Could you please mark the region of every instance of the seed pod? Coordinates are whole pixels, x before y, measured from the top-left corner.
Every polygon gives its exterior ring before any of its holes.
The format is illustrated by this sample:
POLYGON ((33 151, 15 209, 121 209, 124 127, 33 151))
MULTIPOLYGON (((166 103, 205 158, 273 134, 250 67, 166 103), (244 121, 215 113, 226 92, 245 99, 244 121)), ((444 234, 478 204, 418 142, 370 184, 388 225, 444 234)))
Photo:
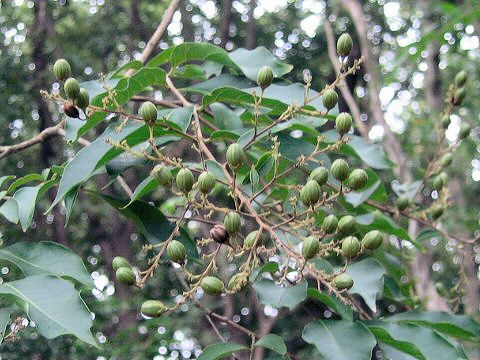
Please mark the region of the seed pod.
POLYGON ((232 143, 228 148, 226 154, 226 158, 229 166, 234 170, 241 166, 244 161, 245 157, 245 155, 243 149, 239 144, 235 143, 232 143))
POLYGON ((224 284, 223 283, 219 278, 212 276, 208 276, 204 278, 203 278, 200 284, 200 285, 204 292, 210 295, 217 295, 221 294, 224 288, 224 284))
POLYGON ((445 115, 442 117, 441 124, 443 129, 447 129, 449 126, 451 122, 450 117, 449 115, 445 115))
POLYGON ((351 115, 345 112, 339 113, 336 118, 335 127, 338 133, 342 136, 347 133, 348 133, 352 126, 352 119, 351 115))
POLYGON ((351 233, 353 230, 356 222, 354 217, 350 215, 346 215, 346 216, 341 217, 339 221, 338 222, 338 231, 342 234, 346 235, 351 233))
POLYGON ((333 281, 335 287, 339 290, 349 289, 353 286, 354 282, 350 275, 344 273, 335 277, 333 281))
POLYGON ((310 175, 309 174, 308 180, 313 180, 317 182, 320 186, 325 184, 328 180, 328 169, 322 166, 320 166, 313 170, 310 175))
POLYGON ((210 231, 210 235, 213 240, 218 243, 222 244, 227 242, 229 237, 229 236, 224 226, 220 224, 216 224, 210 231))
POLYGON ((216 181, 215 176, 210 173, 206 171, 203 171, 198 178, 197 184, 199 191, 203 193, 203 194, 207 194, 214 188, 216 181))
POLYGON ((366 172, 362 169, 356 169, 351 172, 351 173, 348 178, 349 187, 353 190, 358 190, 366 186, 366 185, 368 181, 368 176, 366 172))
POLYGON ((342 242, 342 253, 345 257, 349 258, 353 258, 354 257, 359 253, 361 249, 361 245, 358 239, 354 236, 349 236, 345 238, 344 238, 342 242))
POLYGON ((259 71, 257 77, 257 83, 262 90, 263 90, 272 84, 274 78, 274 74, 272 68, 268 66, 263 66, 259 71))
POLYGON ((133 271, 130 267, 121 267, 116 270, 116 279, 120 282, 127 285, 133 285, 135 281, 135 275, 133 271))
POLYGON ((229 281, 227 286, 228 290, 238 292, 238 291, 242 291, 248 284, 247 277, 245 273, 238 273, 234 275, 233 275, 229 281))
POLYGON ((402 211, 406 209, 410 204, 410 199, 404 195, 401 196, 396 199, 396 205, 399 210, 402 211))
POLYGON ((262 234, 260 234, 258 240, 257 239, 258 230, 254 231, 253 231, 248 234, 244 241, 243 247, 248 250, 252 248, 254 246, 256 239, 257 241, 257 245, 261 245, 262 240, 261 238, 262 234))
POLYGON ((457 105, 461 105, 466 95, 466 91, 464 87, 461 87, 456 90, 454 94, 454 104, 457 105))
POLYGON ((337 43, 337 53, 342 56, 348 56, 353 46, 353 41, 351 37, 348 33, 344 33, 338 38, 337 43))
POLYGON ((302 188, 300 193, 300 197, 303 203, 308 207, 308 206, 312 206, 318 202, 320 198, 321 193, 321 189, 317 182, 313 180, 309 180, 302 188))
POLYGON ((141 306, 141 313, 146 316, 151 317, 158 317, 164 313, 168 310, 166 306, 161 302, 157 300, 146 300, 141 306))
POLYGON ((383 237, 381 232, 376 230, 374 230, 369 232, 364 236, 362 240, 362 244, 364 248, 370 250, 374 250, 378 248, 383 242, 383 237))
POLYGON ((308 236, 310 237, 305 238, 303 242, 303 244, 302 253, 305 259, 310 259, 314 257, 319 251, 320 247, 320 243, 318 239, 317 238, 313 236, 308 236))
POLYGON ((65 103, 63 107, 64 109, 64 113, 69 117, 74 118, 78 118, 79 116, 79 112, 77 108, 71 103, 65 103))
POLYGON ((457 88, 460 88, 464 86, 467 80, 467 74, 466 72, 462 70, 463 71, 458 72, 456 76, 455 77, 455 84, 457 88))
POLYGON ((224 219, 224 224, 225 228, 229 234, 233 236, 237 234, 240 229, 241 225, 241 219, 239 214, 235 212, 232 211, 227 214, 224 219))
POLYGON ((463 139, 467 138, 470 134, 471 130, 471 128, 470 124, 466 123, 462 123, 462 124, 459 131, 459 139, 463 140, 463 139))
POLYGON ((448 166, 451 165, 452 161, 453 161, 453 157, 451 153, 447 153, 440 159, 440 163, 443 168, 448 166))
POLYGON ((181 242, 176 240, 172 240, 167 246, 167 254, 169 258, 173 261, 178 263, 182 263, 185 259, 186 255, 186 251, 185 247, 181 242))
POLYGON ((442 179, 443 185, 444 187, 447 184, 449 179, 447 173, 445 172, 441 172, 438 176, 442 179))
POLYGON ((82 109, 86 109, 88 106, 90 102, 90 99, 89 94, 87 90, 83 88, 81 88, 76 102, 77 106, 81 108, 82 109))
POLYGON ((326 234, 330 234, 334 233, 337 229, 338 223, 338 221, 335 215, 332 214, 324 218, 322 225, 322 229, 324 230, 326 234))
POLYGON ((131 266, 127 259, 123 257, 119 256, 116 256, 112 261, 112 267, 115 271, 122 267, 130 268, 131 266))
POLYGON ((338 99, 338 95, 335 90, 331 89, 326 89, 323 94, 322 99, 323 105, 329 110, 335 107, 337 103, 338 99))
POLYGON ((331 172, 334 178, 340 181, 343 181, 347 179, 349 174, 349 166, 347 162, 345 160, 341 159, 337 159, 332 163, 331 168, 331 172))
POLYGON ((63 81, 67 79, 71 76, 71 67, 69 63, 64 59, 58 59, 55 63, 53 67, 53 72, 55 76, 58 80, 63 81))
POLYGON ((169 168, 159 164, 160 165, 157 165, 152 169, 151 174, 157 181, 161 186, 167 185, 171 185, 171 184, 173 180, 173 176, 171 171, 169 168))
POLYGON ((447 290, 442 283, 438 282, 436 283, 435 284, 435 288, 438 293, 442 296, 444 297, 448 297, 449 295, 448 291, 447 290))
POLYGON ((444 210, 443 206, 439 205, 436 205, 431 208, 431 212, 433 220, 437 220, 439 218, 443 215, 444 210))
POLYGON ((194 182, 194 177, 192 173, 189 169, 183 168, 178 173, 176 177, 176 184, 178 189, 182 192, 186 194, 187 193, 192 189, 194 182))
POLYGON ((139 114, 142 119, 148 124, 153 124, 157 119, 158 114, 157 113, 157 107, 152 102, 148 101, 147 101, 143 103, 142 104, 139 110, 139 114))
POLYGON ((433 187, 436 191, 440 191, 443 187, 444 186, 443 179, 440 175, 437 175, 434 180, 433 183, 433 187))
POLYGON ((80 91, 80 87, 78 81, 74 78, 68 78, 65 82, 64 86, 64 90, 67 97, 71 99, 76 99, 79 95, 80 91))

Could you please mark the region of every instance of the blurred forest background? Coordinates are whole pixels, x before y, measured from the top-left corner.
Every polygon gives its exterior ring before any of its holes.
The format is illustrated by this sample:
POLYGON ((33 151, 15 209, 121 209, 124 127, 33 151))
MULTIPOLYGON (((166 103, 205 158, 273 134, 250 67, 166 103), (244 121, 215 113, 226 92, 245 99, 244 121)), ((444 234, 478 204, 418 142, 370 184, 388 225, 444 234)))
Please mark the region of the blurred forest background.
MULTIPOLYGON (((472 0, 457 1, 321 0, 182 0, 156 52, 186 41, 207 41, 228 49, 266 47, 278 57, 295 66, 289 80, 302 81, 303 71, 309 69, 313 76, 313 88, 320 89, 335 78, 335 56, 329 56, 329 48, 341 32, 349 32, 354 39, 353 58, 365 55, 365 64, 362 71, 349 78, 348 85, 356 102, 343 91, 339 111, 349 111, 362 121, 363 127, 355 130, 372 142, 383 142, 391 159, 399 164, 395 175, 403 182, 419 177, 417 169, 426 167, 422 161, 434 150, 430 144, 435 143, 433 127, 440 119, 444 96, 456 73, 463 69, 469 74, 468 90, 460 115, 473 125, 473 135, 467 146, 461 147, 451 170, 451 189, 457 208, 449 212, 442 225, 453 233, 466 229, 478 236, 480 201, 480 127, 480 2, 472 0)), ((193 359, 204 343, 210 343, 215 335, 200 311, 183 304, 180 314, 145 322, 136 310, 146 298, 175 298, 179 293, 162 291, 175 277, 165 268, 160 268, 155 279, 141 293, 114 283, 110 262, 115 255, 125 256, 134 263, 143 260, 135 257, 142 244, 133 224, 117 216, 106 204, 94 201, 82 194, 68 226, 64 229, 64 212, 60 206, 46 216, 36 211, 34 229, 24 233, 1 218, 0 231, 4 244, 17 240, 52 240, 66 245, 85 259, 97 287, 85 298, 95 318, 93 333, 104 348, 98 350, 66 336, 49 341, 38 336, 33 328, 23 333, 21 341, 5 344, 0 350, 1 359, 193 359)), ((50 71, 54 58, 66 58, 81 81, 92 79, 140 56, 148 40, 160 21, 169 1, 149 0, 72 0, 56 1, 11 0, 2 2, 0 23, 0 145, 19 142, 58 122, 62 116, 52 103, 44 102, 39 92, 52 84, 51 91, 59 88, 50 71)), ((461 305, 465 312, 478 317, 480 294, 478 275, 480 245, 466 249, 477 265, 456 255, 451 244, 432 238, 424 241, 431 251, 412 258, 415 273, 419 278, 419 294, 429 297, 425 307, 432 309, 446 309, 447 305, 430 284, 441 280, 448 289, 458 282, 457 269, 463 266, 469 286, 461 305)), ((241 303, 230 296, 221 298, 213 307, 226 316, 247 324, 258 324, 259 332, 268 333, 272 328, 297 347, 290 350, 303 359, 311 357, 307 344, 288 335, 294 321, 271 308, 260 306, 252 293, 247 303, 241 303)), ((22 153, 0 160, 0 175, 15 174, 20 176, 68 159, 74 153, 58 138, 53 138, 22 153)), ((126 180, 133 189, 149 170, 136 168, 127 173, 126 180)), ((453 142, 457 136, 462 119, 454 114, 446 137, 453 142)), ((108 187, 112 195, 123 195, 119 189, 108 187)), ((98 179, 105 185, 110 181, 106 174, 98 179)), ((3 265, 1 272, 5 277, 10 270, 3 265)), ((391 181, 395 177, 386 173, 384 181, 391 181)), ((236 333, 224 328, 234 340, 236 333)), ((179 147, 179 154, 190 151, 179 147)), ((264 359, 261 351, 256 360, 264 359)))

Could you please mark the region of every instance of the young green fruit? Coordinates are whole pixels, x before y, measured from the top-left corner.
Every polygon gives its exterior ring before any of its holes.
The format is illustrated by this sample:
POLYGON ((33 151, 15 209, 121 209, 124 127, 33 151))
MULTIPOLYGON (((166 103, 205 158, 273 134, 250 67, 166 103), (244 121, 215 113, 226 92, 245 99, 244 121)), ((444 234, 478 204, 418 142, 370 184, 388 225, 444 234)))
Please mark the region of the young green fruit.
POLYGON ((448 182, 449 179, 447 174, 446 172, 442 172, 438 175, 442 180, 443 186, 445 186, 448 182))
POLYGON ((447 153, 440 159, 440 163, 442 167, 447 167, 452 164, 453 158, 453 157, 451 153, 447 153))
POLYGON ((466 95, 466 91, 464 87, 461 87, 456 90, 454 94, 454 104, 457 105, 461 105, 466 95))
POLYGON ((361 249, 361 245, 358 239, 354 236, 349 236, 345 238, 344 238, 342 242, 342 253, 345 257, 349 258, 353 258, 354 257, 359 253, 361 249))
POLYGON ((64 86, 64 90, 67 97, 71 99, 76 99, 79 95, 80 91, 80 87, 78 82, 76 79, 72 78, 68 78, 65 82, 64 86))
POLYGON ((63 107, 64 109, 64 113, 69 117, 74 118, 78 118, 79 116, 79 112, 77 108, 71 103, 65 103, 63 107))
POLYGON ((433 187, 436 191, 440 191, 443 187, 444 185, 443 178, 439 175, 437 175, 434 180, 433 183, 433 187))
POLYGON ((142 104, 139 110, 139 114, 142 119, 148 124, 153 124, 157 119, 158 113, 157 115, 157 110, 156 105, 149 101, 147 101, 143 103, 142 104))
POLYGON ((335 107, 337 103, 338 99, 338 95, 335 90, 331 89, 326 89, 322 97, 322 101, 324 106, 329 110, 335 107))
POLYGON ((441 124, 441 125, 443 129, 447 129, 449 126, 451 122, 450 117, 449 115, 445 115, 442 117, 441 124))
POLYGON ((258 235, 258 241, 257 238, 258 230, 254 231, 253 231, 248 234, 244 241, 243 247, 247 250, 251 249, 254 245, 256 240, 257 240, 257 245, 260 245, 262 241, 262 234, 258 235))
POLYGON ((161 186, 167 185, 171 184, 173 180, 173 176, 171 171, 169 168, 160 164, 158 165, 157 165, 152 169, 151 174, 157 181, 161 186))
POLYGON ((333 281, 335 287, 339 290, 349 289, 353 286, 354 282, 350 275, 344 273, 335 277, 333 281))
POLYGON ((228 233, 224 226, 220 224, 215 224, 213 228, 210 231, 210 235, 213 240, 218 243, 222 244, 227 242, 229 237, 228 233))
POLYGON ((368 181, 368 176, 366 172, 362 169, 356 169, 351 172, 351 173, 348 178, 349 187, 353 190, 358 190, 366 186, 366 185, 368 181))
POLYGON ((383 242, 383 237, 381 232, 376 230, 372 230, 365 235, 362 240, 362 244, 364 248, 370 250, 374 250, 378 248, 383 242))
POLYGON ((466 72, 462 70, 463 71, 458 72, 456 76, 455 77, 455 84, 457 88, 460 88, 464 86, 467 80, 467 74, 466 72))
POLYGON ((239 144, 235 143, 232 143, 228 148, 226 154, 226 158, 229 166, 234 170, 241 166, 244 161, 245 157, 245 155, 243 149, 239 144))
POLYGON ((165 307, 163 303, 157 300, 146 300, 141 306, 141 313, 144 315, 148 317, 158 317, 164 313, 168 310, 167 307, 165 307))
POLYGON ((322 225, 322 228, 326 234, 330 234, 334 233, 337 229, 338 223, 338 221, 335 215, 331 214, 324 218, 322 225))
POLYGON ((353 230, 356 222, 354 217, 350 215, 346 215, 342 217, 341 217, 339 221, 338 222, 338 231, 342 234, 347 235, 345 234, 350 234, 353 230))
POLYGON ((471 130, 471 128, 470 124, 466 123, 462 123, 462 124, 459 131, 459 139, 463 140, 463 139, 467 138, 470 134, 471 130))
POLYGON ((233 275, 229 281, 227 287, 228 290, 238 292, 238 291, 242 291, 248 284, 247 277, 245 273, 238 273, 234 275, 233 275))
POLYGON ((338 38, 337 43, 337 53, 342 56, 348 56, 353 46, 353 41, 351 37, 348 33, 344 33, 338 38))
POLYGON ((77 106, 81 108, 82 109, 86 109, 88 106, 90 102, 90 99, 89 94, 87 90, 83 88, 81 88, 76 102, 77 106))
POLYGON ((182 263, 185 259, 186 255, 186 251, 185 247, 181 242, 176 240, 172 240, 167 246, 167 254, 169 258, 173 261, 178 263, 182 263))
POLYGON ((317 238, 313 236, 308 236, 310 237, 305 238, 303 242, 303 244, 302 253, 305 259, 310 259, 314 257, 319 251, 320 247, 320 243, 318 239, 317 238))
POLYGON ((216 181, 215 177, 210 173, 206 171, 203 171, 198 178, 197 184, 198 186, 199 191, 203 193, 203 194, 207 194, 214 188, 216 181))
POLYGON ((71 76, 71 67, 69 63, 64 59, 58 59, 55 63, 53 67, 53 72, 55 76, 58 80, 63 81, 67 79, 71 76))
POLYGON ((300 193, 300 197, 302 201, 307 207, 312 206, 318 202, 320 198, 321 194, 321 189, 317 182, 313 180, 309 180, 302 188, 300 193))
POLYGON ((347 133, 348 133, 352 126, 352 119, 351 115, 345 112, 341 112, 343 113, 338 114, 336 118, 335 127, 338 133, 342 136, 347 133))
POLYGON ((272 68, 268 66, 263 66, 259 71, 257 77, 257 83, 262 90, 263 90, 272 84, 274 78, 274 74, 272 68))
POLYGON ((396 199, 396 205, 399 210, 402 211, 406 209, 410 204, 410 199, 404 195, 401 196, 396 199))
POLYGON ((133 271, 130 267, 121 267, 116 270, 116 279, 120 282, 127 285, 133 285, 135 281, 135 275, 133 271))
POLYGON ((194 177, 192 173, 189 169, 183 168, 177 173, 176 180, 176 184, 178 189, 182 192, 186 194, 187 193, 192 189, 194 182, 194 177))
POLYGON ((343 181, 347 179, 349 174, 349 166, 347 162, 345 160, 341 159, 337 159, 332 163, 331 168, 331 172, 334 178, 340 181, 343 181))
POLYGON ((439 218, 443 215, 444 210, 443 206, 439 205, 436 205, 431 208, 431 213, 433 220, 437 220, 439 218))
POLYGON ((217 295, 221 294, 224 288, 224 284, 223 283, 219 278, 212 276, 208 276, 204 278, 203 278, 200 284, 200 285, 204 292, 210 295, 217 295))
POLYGON ((315 168, 310 174, 308 178, 308 180, 313 180, 317 182, 320 186, 325 184, 328 180, 328 169, 322 166, 315 168))
POLYGON ((131 266, 127 259, 123 257, 119 256, 116 256, 112 261, 112 267, 115 271, 122 267, 130 268, 131 266))
POLYGON ((241 225, 241 219, 239 214, 235 212, 232 211, 227 214, 224 219, 224 224, 225 228, 229 234, 233 236, 237 234, 240 229, 241 225))

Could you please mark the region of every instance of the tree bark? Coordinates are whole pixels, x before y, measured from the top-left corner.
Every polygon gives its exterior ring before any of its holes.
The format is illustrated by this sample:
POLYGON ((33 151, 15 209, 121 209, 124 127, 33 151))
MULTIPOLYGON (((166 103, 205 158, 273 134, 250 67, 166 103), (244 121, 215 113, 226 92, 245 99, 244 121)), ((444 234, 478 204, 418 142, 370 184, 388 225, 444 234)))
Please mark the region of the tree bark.
POLYGON ((257 5, 257 1, 255 0, 251 0, 249 6, 250 6, 248 14, 249 18, 249 21, 247 27, 247 31, 245 43, 245 48, 250 49, 251 49, 255 48, 256 44, 256 33, 257 29, 256 20, 254 16, 254 11, 257 5))
POLYGON ((221 43, 220 44, 221 47, 225 48, 226 45, 229 39, 229 33, 232 16, 232 0, 224 0, 223 2, 222 13, 223 21, 221 25, 220 32, 221 43))

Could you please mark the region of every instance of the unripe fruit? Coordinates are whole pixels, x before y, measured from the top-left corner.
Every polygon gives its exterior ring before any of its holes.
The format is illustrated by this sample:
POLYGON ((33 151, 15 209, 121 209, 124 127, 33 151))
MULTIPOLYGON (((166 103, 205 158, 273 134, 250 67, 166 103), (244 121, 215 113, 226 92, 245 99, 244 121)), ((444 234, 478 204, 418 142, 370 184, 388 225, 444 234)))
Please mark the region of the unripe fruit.
POLYGON ((438 283, 435 284, 435 288, 438 293, 442 296, 446 297, 449 296, 447 289, 445 288, 443 284, 438 282, 438 283))
POLYGON ((437 175, 434 180, 433 183, 433 188, 438 191, 440 191, 443 187, 444 186, 443 179, 440 175, 437 175))
POLYGON ((436 205, 431 208, 432 219, 436 220, 442 216, 444 211, 444 210, 443 206, 439 205, 436 205))
POLYGON ((55 63, 53 67, 53 72, 55 76, 58 80, 63 81, 67 79, 71 76, 71 68, 69 62, 64 59, 58 59, 55 63))
POLYGON ((442 180, 443 186, 445 186, 448 182, 449 179, 447 174, 446 172, 442 172, 438 175, 442 180))
POLYGON ((338 133, 342 136, 347 133, 348 133, 351 128, 352 124, 352 119, 351 115, 345 112, 341 112, 343 113, 338 114, 336 118, 335 127, 338 133))
POLYGON ((383 237, 381 232, 376 230, 372 230, 365 235, 362 240, 362 244, 364 248, 370 250, 374 250, 378 248, 383 242, 383 237))
POLYGON ((146 316, 151 317, 158 317, 168 310, 167 307, 165 307, 163 303, 157 300, 147 300, 142 304, 141 309, 141 313, 146 316))
POLYGON ((348 56, 353 46, 353 41, 351 37, 348 33, 344 33, 338 38, 337 43, 337 53, 342 56, 348 56))
POLYGON ((310 237, 305 238, 303 242, 302 254, 306 259, 310 259, 314 257, 319 251, 320 247, 320 243, 318 239, 317 238, 313 236, 308 236, 310 237))
POLYGON ((200 174, 200 175, 198 179, 197 184, 199 191, 203 193, 203 194, 207 194, 214 188, 216 181, 215 177, 210 173, 206 171, 205 171, 200 174))
POLYGON ((83 88, 81 88, 76 102, 77 106, 81 108, 82 109, 86 109, 88 106, 90 102, 90 99, 89 94, 87 90, 83 88))
POLYGON ((466 95, 466 91, 465 88, 461 87, 456 90, 454 94, 454 104, 457 105, 461 105, 466 95))
POLYGON ((230 235, 236 235, 240 229, 241 225, 241 219, 239 214, 235 212, 232 211, 227 214, 224 219, 224 224, 225 228, 230 235))
POLYGON ((228 148, 226 154, 226 158, 229 166, 234 170, 241 166, 244 161, 245 157, 245 155, 243 149, 239 144, 235 143, 232 143, 228 148))
POLYGON ((440 163, 442 167, 446 167, 450 165, 451 165, 452 161, 453 161, 453 157, 451 153, 447 153, 440 159, 440 163))
POLYGON ((340 181, 343 181, 347 179, 349 174, 349 166, 347 162, 345 160, 341 159, 337 159, 332 163, 331 167, 331 171, 334 178, 340 181))
POLYGON ((133 285, 135 281, 135 275, 133 271, 130 267, 121 267, 116 270, 116 279, 120 282, 127 285, 133 285))
POLYGON ((213 240, 218 243, 222 244, 227 242, 229 237, 229 236, 224 226, 220 224, 216 224, 210 231, 210 235, 213 240))
POLYGON ((335 286, 338 290, 350 289, 353 286, 354 282, 350 275, 344 273, 339 275, 334 278, 333 282, 335 286))
POLYGON ((332 215, 327 216, 323 221, 322 225, 322 229, 324 230, 326 234, 331 234, 335 232, 337 228, 338 224, 338 221, 335 215, 332 214, 332 215))
POLYGON ((309 180, 302 188, 300 193, 300 197, 303 203, 308 207, 308 206, 312 206, 318 202, 320 198, 321 194, 321 189, 317 182, 313 180, 309 180))
POLYGON ((401 211, 405 210, 410 204, 410 199, 404 195, 402 195, 396 200, 396 204, 397 208, 401 211))
POLYGON ((455 76, 455 84, 457 88, 463 87, 465 84, 467 80, 467 74, 466 72, 462 70, 455 76))
POLYGON ((194 177, 192 173, 189 169, 184 168, 179 171, 176 177, 176 183, 177 187, 180 191, 184 193, 188 193, 192 188, 194 183, 194 177))
POLYGON ((204 278, 203 278, 200 284, 200 285, 204 292, 210 295, 217 295, 221 294, 224 288, 224 284, 223 283, 219 278, 212 276, 208 276, 204 278))
POLYGON ((74 118, 78 118, 79 116, 79 112, 77 108, 71 103, 65 103, 63 107, 64 109, 64 113, 69 117, 74 118))
POLYGON ((227 286, 228 290, 233 291, 240 291, 244 289, 248 284, 247 278, 245 273, 239 273, 234 275, 233 275, 229 281, 227 286))
POLYGON ((141 117, 146 123, 150 124, 154 123, 157 119, 158 113, 157 115, 157 110, 156 105, 149 101, 145 101, 141 106, 139 110, 139 113, 141 117))
POLYGON ((252 248, 254 246, 256 239, 257 241, 257 245, 260 245, 262 241, 261 236, 263 234, 260 234, 258 240, 257 239, 258 229, 257 231, 253 231, 248 234, 244 241, 243 247, 248 250, 252 248))
POLYGON ((462 140, 466 138, 470 135, 471 129, 471 128, 470 124, 466 123, 462 123, 462 124, 459 131, 459 139, 463 139, 462 140))
POLYGON ((76 79, 72 78, 68 78, 65 82, 64 86, 64 90, 67 97, 72 99, 76 99, 79 95, 80 91, 80 87, 78 82, 76 79))
POLYGON ((354 236, 350 236, 345 238, 344 238, 342 242, 342 253, 345 257, 349 258, 353 258, 354 257, 359 253, 361 249, 361 245, 358 239, 354 236))
POLYGON ((351 172, 351 173, 348 178, 349 187, 353 190, 358 190, 366 186, 366 185, 368 181, 368 176, 366 172, 362 169, 356 169, 351 172))
POLYGON ((328 178, 328 169, 322 166, 320 166, 313 170, 310 175, 309 174, 308 180, 313 180, 317 182, 320 186, 325 184, 327 182, 328 178))
POLYGON ((186 251, 185 247, 181 242, 176 240, 172 240, 167 246, 167 254, 169 258, 173 261, 178 263, 182 263, 185 259, 186 255, 186 251))
POLYGON ((346 215, 346 216, 341 217, 339 221, 338 222, 338 231, 342 234, 349 234, 352 232, 356 222, 354 217, 350 215, 346 215))
POLYGON ((272 84, 274 78, 274 74, 272 68, 268 66, 263 66, 259 71, 257 77, 257 83, 260 87, 263 90, 272 84))
POLYGON ((160 185, 169 185, 171 184, 173 180, 173 176, 170 169, 169 168, 159 164, 160 165, 157 165, 152 169, 151 174, 157 181, 160 185))
POLYGON ((120 256, 116 256, 112 261, 112 267, 115 271, 122 267, 130 268, 131 266, 126 258, 120 256))
POLYGON ((338 99, 338 95, 335 90, 331 89, 326 89, 323 94, 322 99, 323 105, 329 110, 335 107, 337 103, 338 99))
POLYGON ((445 115, 442 117, 441 124, 443 129, 447 129, 449 126, 451 122, 450 117, 449 115, 445 115))

